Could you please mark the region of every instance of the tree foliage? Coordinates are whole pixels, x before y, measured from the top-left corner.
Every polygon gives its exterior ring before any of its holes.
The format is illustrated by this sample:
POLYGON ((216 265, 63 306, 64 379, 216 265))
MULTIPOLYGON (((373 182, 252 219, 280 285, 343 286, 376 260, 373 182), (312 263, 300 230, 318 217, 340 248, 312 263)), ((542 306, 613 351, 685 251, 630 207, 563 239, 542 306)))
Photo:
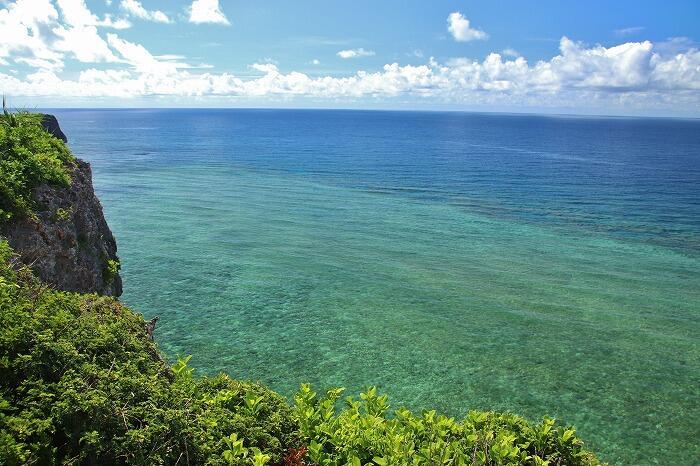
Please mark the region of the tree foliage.
POLYGON ((0 464, 176 464, 229 464, 223 455, 227 448, 225 440, 233 433, 245 439, 246 446, 258 448, 279 462, 288 448, 296 444, 296 423, 284 398, 257 383, 236 381, 223 374, 213 377, 196 378, 183 360, 171 368, 161 360, 156 348, 144 332, 144 320, 112 298, 55 291, 35 279, 28 270, 13 263, 11 251, 6 242, 0 242, 0 464))

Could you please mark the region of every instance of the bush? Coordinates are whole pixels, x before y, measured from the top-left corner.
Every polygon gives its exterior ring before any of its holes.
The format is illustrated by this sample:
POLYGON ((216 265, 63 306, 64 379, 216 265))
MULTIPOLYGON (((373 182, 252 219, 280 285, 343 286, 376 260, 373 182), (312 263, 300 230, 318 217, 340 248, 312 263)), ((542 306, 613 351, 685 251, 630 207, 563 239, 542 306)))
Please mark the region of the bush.
POLYGON ((388 417, 387 397, 378 395, 374 388, 360 395, 360 401, 347 397, 343 410, 336 407, 343 389, 332 389, 319 399, 307 384, 301 386, 292 409, 283 397, 257 383, 236 381, 223 374, 213 377, 195 377, 186 357, 171 366, 164 362, 146 333, 144 319, 112 298, 55 291, 38 281, 26 267, 19 265, 7 243, 0 240, 0 465, 48 464, 135 465, 190 464, 262 466, 266 464, 305 465, 496 465, 598 465, 594 456, 586 451, 572 428, 557 427, 552 419, 535 426, 512 414, 473 411, 461 422, 429 411, 417 416, 403 409, 388 417))
POLYGON ((586 451, 572 428, 556 427, 554 420, 546 418, 542 424, 532 426, 517 415, 472 411, 461 423, 430 410, 417 417, 406 409, 399 409, 392 418, 385 416, 388 410, 387 397, 378 395, 374 387, 361 394, 359 401, 348 396, 344 410, 336 411, 336 403, 343 389, 331 389, 320 400, 307 384, 295 396, 295 408, 303 440, 308 441, 308 456, 313 464, 322 465, 429 465, 594 465, 599 463, 593 455, 586 451))
POLYGON ((70 182, 70 174, 75 160, 65 143, 45 131, 41 124, 41 115, 22 112, 12 114, 3 109, 4 113, 0 117, 0 224, 13 218, 31 215, 35 207, 32 195, 33 189, 44 182, 67 187, 70 182))
POLYGON ((110 259, 106 261, 103 273, 104 279, 107 284, 109 284, 113 282, 115 278, 118 274, 121 268, 121 264, 118 260, 110 259))
POLYGON ((16 265, 6 242, 0 242, 0 464, 176 464, 229 464, 223 456, 228 447, 225 439, 234 433, 245 440, 246 447, 257 447, 278 463, 289 447, 296 445, 296 425, 290 408, 282 397, 256 383, 235 381, 224 375, 208 378, 197 378, 183 361, 171 368, 163 362, 145 332, 143 319, 112 298, 54 291, 37 281, 27 269, 16 265))

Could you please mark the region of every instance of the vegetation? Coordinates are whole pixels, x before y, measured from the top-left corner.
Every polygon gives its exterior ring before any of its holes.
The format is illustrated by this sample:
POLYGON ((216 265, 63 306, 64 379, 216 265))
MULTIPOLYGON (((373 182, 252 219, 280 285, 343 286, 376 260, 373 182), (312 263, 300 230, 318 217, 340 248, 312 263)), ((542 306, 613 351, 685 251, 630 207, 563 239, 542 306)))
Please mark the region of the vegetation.
POLYGON ((573 430, 555 426, 552 420, 533 426, 515 415, 472 412, 462 423, 429 411, 418 417, 403 409, 390 418, 386 399, 371 388, 357 401, 349 397, 343 410, 336 407, 342 389, 333 389, 320 399, 307 385, 295 396, 295 407, 290 407, 282 397, 257 383, 236 381, 223 374, 213 377, 195 377, 186 357, 170 367, 162 361, 153 342, 146 336, 143 319, 112 298, 55 291, 38 281, 27 268, 19 265, 6 242, 0 242, 0 464, 221 464, 357 465, 364 464, 482 464, 583 465, 598 464, 592 454, 585 451, 573 430))
POLYGON ((556 427, 554 420, 547 418, 539 425, 531 425, 522 418, 508 413, 480 412, 473 411, 461 422, 429 410, 418 417, 405 409, 399 409, 392 418, 387 417, 388 408, 387 397, 378 395, 374 387, 360 395, 360 401, 348 396, 345 409, 337 412, 336 403, 343 389, 331 389, 319 400, 308 385, 303 385, 295 397, 295 409, 302 437, 308 445, 308 456, 314 464, 325 465, 446 465, 590 465, 599 464, 595 457, 584 449, 573 428, 556 427))
POLYGON ((51 217, 52 222, 64 222, 69 220, 73 214, 73 210, 72 208, 66 209, 62 208, 58 208, 51 217))
POLYGON ((7 109, 3 98, 3 112, 0 118, 0 224, 13 218, 31 215, 35 207, 32 192, 34 188, 43 183, 48 183, 66 186, 70 183, 70 173, 75 159, 65 144, 44 130, 41 124, 41 115, 22 112, 11 113, 7 109))
POLYGON ((104 279, 107 284, 112 283, 114 279, 118 274, 121 267, 120 261, 112 259, 108 259, 106 263, 103 275, 104 275, 104 279))
POLYGON ((248 446, 258 448, 278 463, 288 448, 296 444, 296 426, 291 409, 282 397, 256 383, 235 381, 224 375, 208 378, 196 378, 183 360, 171 368, 161 361, 154 345, 145 335, 144 320, 111 298, 54 291, 36 280, 27 269, 16 265, 6 241, 0 244, 0 443, 0 464, 176 464, 229 464, 224 455, 230 434, 236 432, 248 446))

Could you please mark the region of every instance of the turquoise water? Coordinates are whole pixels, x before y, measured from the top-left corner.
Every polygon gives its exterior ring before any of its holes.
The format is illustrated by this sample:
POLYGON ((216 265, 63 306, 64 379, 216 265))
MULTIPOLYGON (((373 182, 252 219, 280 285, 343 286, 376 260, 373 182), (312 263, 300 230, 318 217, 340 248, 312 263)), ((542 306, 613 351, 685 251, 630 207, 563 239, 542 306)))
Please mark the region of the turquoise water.
POLYGON ((305 380, 321 386, 345 386, 353 393, 372 383, 390 394, 394 407, 435 408, 458 417, 470 409, 511 410, 536 420, 547 413, 575 426, 594 451, 615 464, 693 464, 698 458, 700 359, 698 315, 700 310, 700 123, 691 121, 591 119, 367 112, 203 111, 57 111, 76 154, 92 162, 96 187, 119 245, 125 288, 124 301, 147 316, 161 315, 156 339, 168 355, 191 354, 198 370, 260 380, 289 395, 305 380))

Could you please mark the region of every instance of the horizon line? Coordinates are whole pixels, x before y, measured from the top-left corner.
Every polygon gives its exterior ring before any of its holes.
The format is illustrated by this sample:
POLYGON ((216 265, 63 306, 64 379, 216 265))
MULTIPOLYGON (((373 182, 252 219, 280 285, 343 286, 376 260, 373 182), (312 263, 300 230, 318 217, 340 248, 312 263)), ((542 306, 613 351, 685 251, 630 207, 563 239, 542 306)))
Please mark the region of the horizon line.
MULTIPOLYGON (((411 113, 445 113, 485 115, 526 116, 581 118, 638 119, 655 119, 688 120, 695 121, 700 120, 700 116, 652 115, 581 113, 554 112, 538 111, 513 111, 491 110, 435 109, 372 108, 332 107, 266 107, 262 106, 238 107, 144 107, 97 107, 75 106, 42 107, 37 105, 34 110, 94 110, 117 111, 144 110, 202 110, 219 111, 242 110, 295 111, 329 111, 362 112, 411 113)), ((18 108, 24 110, 26 108, 18 108)))

